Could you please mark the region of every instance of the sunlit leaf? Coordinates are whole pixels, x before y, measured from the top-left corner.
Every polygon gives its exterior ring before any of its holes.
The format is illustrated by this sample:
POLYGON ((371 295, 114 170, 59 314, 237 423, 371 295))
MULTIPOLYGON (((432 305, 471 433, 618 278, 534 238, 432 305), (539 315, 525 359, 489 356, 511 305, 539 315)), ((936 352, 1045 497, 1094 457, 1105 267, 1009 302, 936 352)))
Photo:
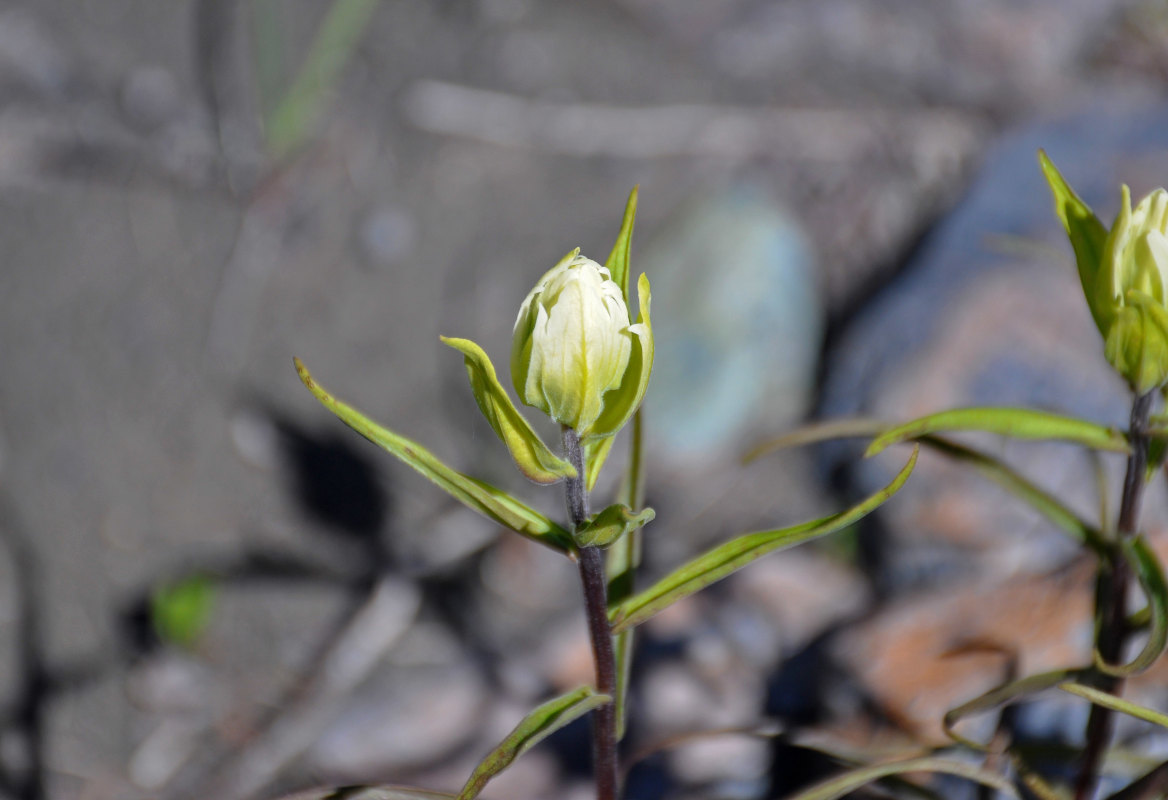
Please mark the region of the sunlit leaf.
POLYGON ((629 195, 618 236, 606 260, 605 265, 609 270, 611 278, 621 289, 627 304, 629 300, 630 253, 639 193, 639 186, 634 186, 629 195))
POLYGON ((1100 554, 1106 550, 1107 543, 1099 528, 1085 520, 1050 493, 1034 484, 1000 460, 985 453, 941 437, 924 436, 914 440, 955 460, 969 465, 982 475, 1026 503, 1081 544, 1087 545, 1100 554))
POLYGON ((598 694, 590 687, 581 687, 543 704, 528 714, 510 734, 477 766, 458 796, 458 800, 471 800, 477 796, 491 779, 509 766, 524 752, 551 734, 595 708, 612 701, 608 695, 598 694))
POLYGON ((520 471, 532 481, 542 484, 555 483, 569 477, 575 477, 575 470, 571 464, 555 455, 546 445, 515 406, 500 382, 489 358, 479 345, 470 340, 440 336, 442 342, 462 353, 475 400, 480 410, 498 436, 506 445, 520 471))
POLYGON ((1039 150, 1039 158, 1042 170, 1054 197, 1056 214, 1063 225, 1073 249, 1082 286, 1095 322, 1101 331, 1107 329, 1106 311, 1101 307, 1110 297, 1100 298, 1098 275, 1102 262, 1107 230, 1093 212, 1074 192, 1044 152, 1039 150))
POLYGON ((1129 452, 1129 446, 1125 435, 1117 429, 1080 419, 1028 409, 983 407, 948 410, 926 416, 894 427, 877 437, 870 445, 865 455, 871 456, 894 444, 918 438, 928 434, 963 431, 978 431, 998 434, 1012 438, 1061 440, 1080 444, 1097 449, 1118 452, 1129 452))
POLYGON ((1168 715, 1136 704, 1110 693, 1077 682, 1065 682, 1058 685, 1059 689, 1086 699, 1095 704, 1163 727, 1168 728, 1168 715))
POLYGON ((909 760, 871 765, 856 768, 822 782, 786 798, 786 800, 833 800, 844 796, 868 784, 886 777, 922 772, 951 774, 995 789, 1011 797, 1018 798, 1018 794, 1011 782, 1000 774, 972 764, 936 757, 923 757, 909 760))
POLYGON ((912 455, 907 463, 890 484, 844 512, 786 528, 756 532, 736 538, 717 547, 682 566, 649 588, 622 602, 610 611, 615 631, 620 631, 638 625, 679 599, 694 593, 765 555, 848 527, 873 511, 901 488, 916 464, 918 448, 914 448, 912 455))
MULTIPOLYGON (((1025 502, 1079 542, 1085 544, 1102 553, 1106 547, 1105 538, 1098 527, 1083 519, 1053 495, 1033 483, 996 457, 945 438, 925 433, 911 440, 950 458, 970 465, 981 474, 1025 502)), ((844 438, 864 438, 875 437, 893 428, 891 424, 864 418, 853 418, 803 426, 758 446, 744 456, 744 462, 749 462, 773 451, 844 438)))
POLYGON ((1084 669, 1061 669, 1010 681, 983 694, 947 712, 942 722, 946 734, 957 742, 978 750, 987 750, 987 745, 967 738, 957 733, 954 726, 967 717, 997 709, 1020 698, 1046 690, 1078 677, 1084 673, 1084 669))
POLYGON ((581 547, 588 546, 606 548, 631 531, 642 527, 655 518, 655 511, 649 508, 636 512, 619 502, 606 508, 584 524, 575 533, 576 544, 581 547))
POLYGON ((1139 653, 1127 665, 1113 665, 1105 663, 1097 649, 1095 653, 1096 667, 1106 673, 1120 677, 1127 677, 1145 671, 1155 663, 1168 645, 1168 584, 1155 553, 1142 535, 1122 542, 1123 553, 1135 571, 1148 602, 1150 614, 1150 629, 1147 640, 1139 653))
POLYGON ((322 404, 355 431, 401 460, 465 505, 503 526, 565 554, 574 553, 574 546, 569 532, 546 517, 505 492, 450 468, 422 446, 379 425, 352 407, 336 399, 315 380, 301 361, 295 358, 298 375, 305 385, 322 404))

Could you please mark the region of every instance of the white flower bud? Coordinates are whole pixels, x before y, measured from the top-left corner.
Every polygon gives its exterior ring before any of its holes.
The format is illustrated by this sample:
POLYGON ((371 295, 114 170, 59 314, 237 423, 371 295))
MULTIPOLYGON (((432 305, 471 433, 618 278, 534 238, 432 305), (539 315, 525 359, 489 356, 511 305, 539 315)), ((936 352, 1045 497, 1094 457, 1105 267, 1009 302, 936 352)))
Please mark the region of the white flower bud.
POLYGON ((585 437, 605 409, 605 394, 620 387, 629 364, 634 334, 620 286, 612 281, 608 269, 581 255, 576 249, 542 277, 523 302, 514 329, 511 363, 514 386, 523 402, 538 409, 585 437))

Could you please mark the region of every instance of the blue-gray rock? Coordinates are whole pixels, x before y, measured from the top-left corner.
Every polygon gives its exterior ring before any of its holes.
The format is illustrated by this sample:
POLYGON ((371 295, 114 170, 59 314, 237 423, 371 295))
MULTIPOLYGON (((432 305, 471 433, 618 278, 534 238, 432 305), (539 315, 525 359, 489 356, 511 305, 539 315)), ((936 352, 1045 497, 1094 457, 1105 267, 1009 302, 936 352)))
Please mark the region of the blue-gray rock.
POLYGON ((724 452, 740 444, 744 430, 775 430, 799 418, 809 405, 822 332, 822 311, 815 284, 813 256, 799 227, 756 186, 740 184, 720 193, 689 202, 639 259, 635 269, 646 272, 653 280, 653 319, 657 348, 652 387, 647 399, 655 441, 674 453, 691 457, 724 452))
MULTIPOLYGON (((991 148, 965 199, 929 236, 905 271, 845 329, 830 355, 820 413, 823 418, 862 415, 901 420, 948 408, 976 405, 1023 406, 1078 416, 1113 425, 1126 425, 1131 400, 1125 386, 1103 359, 1101 339, 1089 316, 1066 239, 1052 211, 1052 201, 1036 161, 1037 150, 1044 147, 1072 184, 1108 224, 1118 203, 1118 184, 1127 179, 1137 196, 1162 174, 1148 169, 1153 163, 1168 164, 1168 108, 1099 100, 1075 115, 1029 127, 1006 137, 991 148)), ((969 567, 974 553, 1006 569, 1046 568, 1073 553, 1074 546, 1035 514, 964 469, 935 458, 925 460, 887 516, 892 540, 917 546, 895 550, 888 567, 896 571, 942 566, 969 567)), ((1006 442, 994 437, 973 439, 1069 502, 1090 520, 1099 515, 1091 468, 1085 456, 1069 445, 1006 442)), ((899 460, 856 462, 857 489, 868 490, 885 481, 899 460)), ((858 458, 856 448, 837 447, 827 452, 833 466, 858 458)), ((1122 463, 1108 463, 1113 476, 1122 463)))

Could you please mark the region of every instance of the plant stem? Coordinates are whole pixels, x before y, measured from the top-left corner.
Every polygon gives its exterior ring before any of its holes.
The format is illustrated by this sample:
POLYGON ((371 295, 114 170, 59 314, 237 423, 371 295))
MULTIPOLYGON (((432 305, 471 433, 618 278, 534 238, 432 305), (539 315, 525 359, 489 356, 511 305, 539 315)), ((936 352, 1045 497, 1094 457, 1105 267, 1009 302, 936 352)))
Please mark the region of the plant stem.
MULTIPOLYGON (((1109 558, 1101 565, 1096 594, 1096 610, 1098 625, 1096 647, 1106 663, 1118 663, 1129 634, 1126 623, 1128 587, 1130 583, 1131 571, 1120 546, 1120 542, 1137 534, 1141 501, 1145 485, 1148 444, 1147 431, 1155 390, 1134 398, 1130 423, 1129 442, 1131 449, 1127 462, 1117 526, 1117 540, 1111 544, 1109 558)), ((1111 739, 1113 722, 1111 710, 1095 705, 1091 709, 1087 725, 1081 767, 1075 783, 1075 800, 1090 800, 1094 795, 1104 752, 1111 739)), ((1122 680, 1116 677, 1098 674, 1095 683, 1098 688, 1116 694, 1122 693, 1122 680)))
MULTIPOLYGON (((607 613, 607 582, 602 550, 595 547, 581 547, 577 553, 596 674, 596 688, 599 693, 616 696, 616 671, 611 630, 607 613)), ((618 791, 618 768, 615 705, 611 702, 593 711, 593 763, 597 786, 597 800, 616 800, 618 791)), ((575 431, 564 427, 563 440, 566 456, 577 472, 577 477, 567 479, 565 488, 568 510, 574 530, 584 523, 589 513, 585 471, 582 447, 575 431)))

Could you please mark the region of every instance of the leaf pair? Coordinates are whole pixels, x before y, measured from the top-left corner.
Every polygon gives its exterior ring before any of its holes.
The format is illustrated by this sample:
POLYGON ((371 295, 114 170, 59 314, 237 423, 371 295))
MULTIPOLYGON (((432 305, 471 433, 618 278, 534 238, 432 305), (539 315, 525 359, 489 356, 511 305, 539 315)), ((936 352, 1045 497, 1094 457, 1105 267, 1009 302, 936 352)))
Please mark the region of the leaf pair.
POLYGON ((951 432, 987 432, 1019 439, 1067 441, 1088 446, 1092 451, 1125 452, 1129 449, 1127 437, 1122 431, 1085 420, 1026 409, 1002 408, 965 408, 945 411, 896 425, 875 420, 858 418, 808 425, 763 444, 746 455, 745 460, 749 461, 775 450, 841 438, 873 438, 866 454, 871 455, 897 443, 913 441, 953 459, 969 465, 1028 504, 1077 541, 1102 555, 1106 553, 1108 545, 1099 526, 1086 521, 1051 494, 1038 486, 995 457, 938 435, 951 432))

